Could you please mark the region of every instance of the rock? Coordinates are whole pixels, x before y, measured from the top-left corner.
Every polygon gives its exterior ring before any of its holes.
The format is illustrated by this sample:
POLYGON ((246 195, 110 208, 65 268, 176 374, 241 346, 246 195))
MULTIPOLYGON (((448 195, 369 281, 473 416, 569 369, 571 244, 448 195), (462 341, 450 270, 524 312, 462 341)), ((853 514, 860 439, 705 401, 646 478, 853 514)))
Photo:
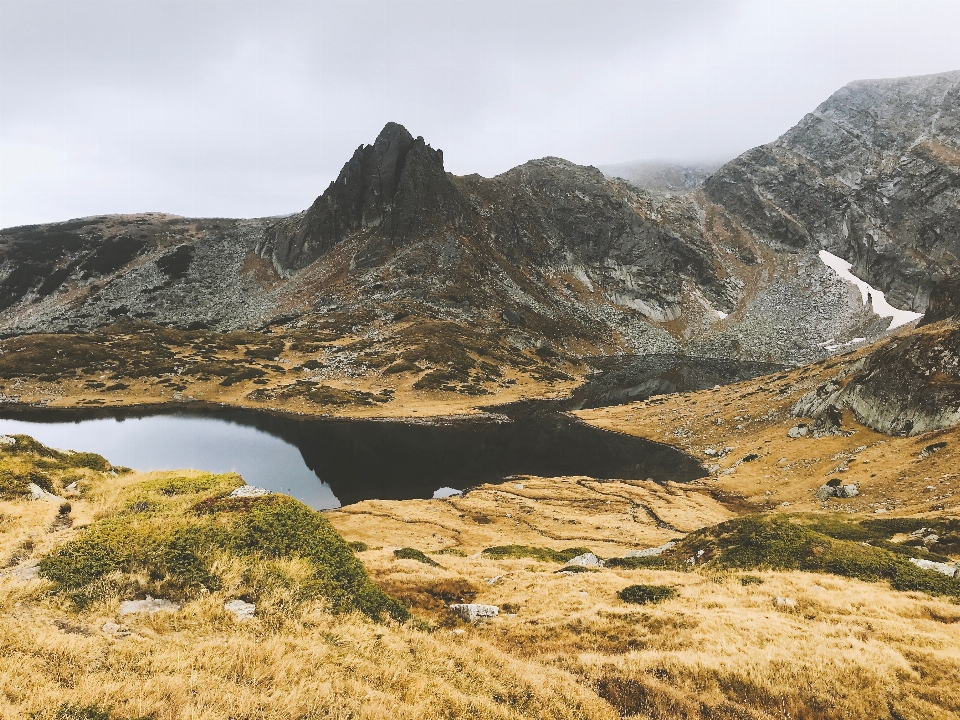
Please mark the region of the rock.
POLYGON ((787 433, 789 438, 796 439, 807 436, 808 432, 808 426, 805 424, 801 424, 790 428, 787 433))
POLYGON ((119 615, 135 614, 140 613, 154 613, 164 611, 170 611, 175 612, 179 610, 181 606, 174 602, 164 599, 154 599, 148 596, 145 600, 124 601, 120 603, 119 615))
POLYGON ((450 604, 449 610, 469 623, 479 619, 496 617, 499 613, 499 606, 487 605, 471 603, 466 603, 462 604, 450 604))
POLYGON ((628 551, 625 555, 626 558, 642 557, 652 557, 661 555, 664 552, 676 546, 678 542, 670 541, 665 544, 657 547, 628 551))
POLYGON ((786 597, 776 596, 773 601, 774 606, 780 608, 795 609, 797 605, 796 601, 792 598, 786 597))
POLYGON ((604 563, 594 553, 585 553, 575 557, 565 563, 568 566, 583 567, 603 567, 604 563))
POLYGON ((36 501, 44 500, 51 502, 64 502, 64 498, 55 495, 46 491, 34 483, 30 483, 28 487, 30 492, 30 499, 36 501))
POLYGON ((256 609, 256 605, 239 599, 235 599, 224 603, 224 609, 234 614, 238 620, 248 620, 254 617, 256 609))
POLYGON ((16 438, 8 435, 0 435, 0 447, 7 446, 11 446, 16 444, 16 438))
POLYGON ((839 480, 833 479, 818 489, 815 494, 815 498, 825 501, 832 497, 843 498, 851 498, 859 495, 859 490, 855 484, 841 484, 839 480))
POLYGON ((230 493, 229 497, 260 497, 270 495, 270 491, 260 487, 245 485, 236 489, 230 493))
POLYGON ((956 565, 917 558, 910 558, 910 562, 921 568, 933 571, 952 577, 957 577, 958 568, 956 565))
POLYGON ((22 581, 27 581, 36 579, 38 577, 39 565, 38 561, 32 561, 34 562, 27 563, 18 567, 10 572, 13 576, 22 581))

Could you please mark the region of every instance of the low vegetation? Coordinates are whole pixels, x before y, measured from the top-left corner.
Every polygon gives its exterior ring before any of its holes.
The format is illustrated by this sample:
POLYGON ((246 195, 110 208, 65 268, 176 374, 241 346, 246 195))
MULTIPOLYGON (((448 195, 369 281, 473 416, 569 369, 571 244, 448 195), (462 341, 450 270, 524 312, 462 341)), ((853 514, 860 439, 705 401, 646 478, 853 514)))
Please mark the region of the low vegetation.
POLYGON ((926 521, 851 521, 829 516, 809 515, 756 515, 734 519, 692 533, 677 546, 663 555, 662 564, 710 565, 714 567, 747 570, 751 569, 796 570, 827 573, 869 581, 888 580, 895 589, 920 591, 935 595, 960 596, 960 580, 921 568, 909 561, 910 557, 930 555, 925 549, 891 543, 887 538, 898 531, 924 525, 926 521), (868 537, 879 546, 860 539, 868 537))
POLYGON ((534 547, 522 545, 508 545, 487 548, 482 551, 484 556, 491 559, 519 559, 528 558, 547 562, 564 563, 580 555, 592 552, 588 549, 580 547, 569 548, 558 550, 542 547, 534 547))
POLYGON ((651 585, 638 584, 628 586, 618 592, 618 597, 625 602, 636 604, 654 604, 659 603, 677 596, 677 592, 673 587, 660 585, 651 585))
POLYGON ((192 477, 176 477, 136 486, 129 491, 128 509, 95 522, 74 539, 40 561, 39 574, 53 583, 54 591, 70 598, 79 609, 109 600, 157 597, 186 602, 218 589, 269 606, 295 607, 322 598, 333 612, 359 611, 375 619, 385 615, 401 621, 409 616, 405 608, 373 585, 349 546, 319 513, 288 497, 274 495, 254 498, 233 498, 226 495, 242 482, 236 475, 203 475, 192 477), (225 580, 219 567, 230 567, 236 581, 225 580))

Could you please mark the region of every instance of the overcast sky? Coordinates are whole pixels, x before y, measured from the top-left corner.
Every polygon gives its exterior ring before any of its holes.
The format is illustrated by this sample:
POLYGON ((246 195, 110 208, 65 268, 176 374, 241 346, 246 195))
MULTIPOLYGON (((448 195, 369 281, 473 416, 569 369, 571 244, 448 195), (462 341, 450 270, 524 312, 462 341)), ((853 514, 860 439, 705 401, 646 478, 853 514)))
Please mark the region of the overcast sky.
POLYGON ((247 217, 288 213, 307 207, 325 188, 359 144, 372 142, 385 122, 395 120, 443 151, 448 171, 494 175, 532 158, 554 154, 584 164, 602 165, 640 159, 687 161, 726 160, 753 146, 773 140, 843 84, 859 78, 904 76, 960 69, 960 1, 915 1, 659 0, 646 2, 441 0, 436 2, 144 0, 89 1, 0 0, 0 227, 115 212, 164 211, 186 215, 247 217))

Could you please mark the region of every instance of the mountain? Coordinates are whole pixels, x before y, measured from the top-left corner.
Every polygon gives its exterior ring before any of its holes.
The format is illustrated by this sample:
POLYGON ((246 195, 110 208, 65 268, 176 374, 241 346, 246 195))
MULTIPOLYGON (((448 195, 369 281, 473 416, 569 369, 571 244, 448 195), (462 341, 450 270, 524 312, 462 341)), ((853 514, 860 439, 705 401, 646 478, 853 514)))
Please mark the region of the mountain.
POLYGON ((722 165, 718 163, 704 163, 688 165, 658 161, 637 161, 612 165, 600 166, 599 169, 609 178, 620 178, 646 190, 669 193, 685 193, 699 188, 722 165))
POLYGON ((777 141, 729 162, 688 193, 648 189, 557 158, 536 159, 493 178, 451 175, 444 170, 442 152, 390 122, 372 144, 359 147, 337 178, 307 210, 285 218, 191 219, 163 215, 109 216, 3 230, 0 234, 0 329, 3 333, 86 332, 127 322, 225 331, 274 329, 370 337, 386 356, 429 335, 454 354, 494 338, 503 362, 524 362, 516 352, 568 358, 623 352, 675 352, 797 364, 824 357, 838 347, 881 337, 889 323, 817 257, 823 248, 853 263, 853 272, 880 288, 899 307, 924 310, 935 287, 956 268, 960 214, 958 140, 960 72, 919 78, 852 83, 839 91, 777 141))

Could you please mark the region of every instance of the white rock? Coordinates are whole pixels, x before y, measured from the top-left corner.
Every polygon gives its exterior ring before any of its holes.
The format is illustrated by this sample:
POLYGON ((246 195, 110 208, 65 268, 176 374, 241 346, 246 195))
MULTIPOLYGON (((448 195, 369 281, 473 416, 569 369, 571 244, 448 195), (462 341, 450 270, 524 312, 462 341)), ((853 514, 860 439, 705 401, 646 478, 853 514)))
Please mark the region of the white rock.
POLYGON ((16 444, 16 438, 8 435, 0 435, 0 446, 11 446, 16 444))
POLYGON ((657 547, 638 550, 631 550, 626 553, 625 557, 629 558, 638 557, 649 557, 658 556, 667 550, 671 549, 677 545, 673 540, 663 545, 657 547))
POLYGON ((29 486, 31 500, 37 501, 44 500, 51 502, 63 502, 65 498, 62 498, 46 491, 34 483, 30 483, 29 486))
POLYGON ((921 568, 941 573, 950 577, 956 577, 958 569, 955 565, 917 558, 910 558, 910 562, 921 568))
POLYGON ((111 621, 106 621, 101 629, 104 632, 110 634, 120 634, 127 635, 130 633, 125 631, 123 627, 119 624, 115 623, 111 621))
POLYGON ((808 434, 808 427, 805 425, 798 425, 790 428, 787 433, 788 437, 792 439, 796 439, 804 437, 808 434))
POLYGON ((485 618, 496 617, 499 613, 499 606, 468 603, 466 604, 453 604, 449 606, 449 610, 460 617, 465 621, 472 622, 478 619, 485 618))
POLYGON ((230 493, 229 497, 259 497, 271 494, 271 492, 263 488, 248 485, 244 485, 236 489, 230 493))
POLYGON ((144 600, 124 601, 120 603, 119 615, 123 615, 141 613, 154 613, 164 611, 178 611, 181 606, 171 601, 163 599, 155 599, 148 597, 144 600))
POLYGON ((584 554, 574 557, 566 563, 567 566, 586 567, 603 567, 604 563, 597 556, 592 553, 584 553, 584 554))
POLYGON ((27 581, 36 579, 38 576, 39 564, 36 560, 14 569, 11 574, 19 580, 27 581))
POLYGON ((796 601, 791 598, 778 596, 774 598, 773 603, 776 607, 787 608, 792 609, 796 608, 796 601))
POLYGON ((254 617, 257 605, 238 599, 227 601, 224 605, 224 609, 234 614, 238 620, 248 620, 254 617))

